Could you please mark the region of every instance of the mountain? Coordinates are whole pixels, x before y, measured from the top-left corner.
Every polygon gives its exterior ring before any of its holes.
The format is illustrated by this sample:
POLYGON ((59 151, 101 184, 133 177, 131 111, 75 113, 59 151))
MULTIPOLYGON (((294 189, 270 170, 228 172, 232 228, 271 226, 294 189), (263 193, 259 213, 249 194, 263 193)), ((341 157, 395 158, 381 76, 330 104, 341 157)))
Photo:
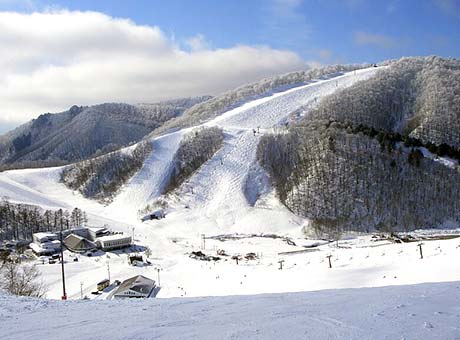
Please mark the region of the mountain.
POLYGON ((157 129, 154 133, 157 135, 169 130, 175 130, 196 125, 202 123, 218 116, 225 112, 242 105, 247 102, 263 97, 269 96, 275 93, 285 91, 289 89, 310 83, 319 79, 325 79, 339 75, 343 73, 364 68, 370 66, 367 64, 353 64, 351 65, 332 65, 294 72, 263 79, 253 83, 247 84, 226 92, 190 107, 185 111, 183 115, 175 118, 157 129))
POLYGON ((209 99, 209 97, 196 97, 162 102, 158 103, 133 105, 117 103, 108 103, 86 107, 72 106, 69 110, 56 114, 44 114, 8 133, 0 138, 0 164, 12 168, 64 164, 74 162, 103 154, 137 142, 152 131, 171 119, 180 115, 188 108, 202 101, 209 99))
POLYGON ((258 158, 270 175, 281 201, 296 214, 308 218, 316 231, 323 233, 337 234, 344 230, 369 231, 373 230, 398 231, 460 224, 460 61, 433 57, 420 58, 405 58, 392 63, 378 72, 376 76, 338 91, 322 100, 316 108, 305 107, 295 111, 294 116, 300 118, 281 134, 266 135, 259 146, 258 158))
MULTIPOLYGON (((376 230, 395 231, 460 224, 460 101, 460 60, 434 57, 416 57, 381 63, 379 67, 333 66, 281 76, 250 84, 194 105, 182 103, 183 114, 173 119, 159 106, 155 111, 151 105, 129 106, 122 104, 108 104, 87 108, 75 108, 58 115, 46 115, 19 129, 12 143, 16 152, 9 160, 33 160, 37 158, 67 160, 95 156, 113 147, 139 139, 153 131, 147 139, 150 145, 143 146, 133 157, 132 148, 92 161, 80 163, 59 171, 58 180, 62 180, 71 190, 79 190, 85 197, 105 200, 109 210, 124 220, 137 220, 139 212, 161 206, 176 211, 178 220, 183 206, 191 207, 197 217, 205 210, 207 218, 215 218, 230 231, 245 214, 258 214, 257 206, 263 204, 274 188, 278 200, 292 213, 306 220, 305 229, 336 236, 345 230, 368 231, 376 230), (202 129, 218 127, 215 138, 198 138, 202 129), (54 126, 65 134, 46 134, 39 126, 54 126)), ((268 229, 275 228, 276 218, 264 225, 268 229)), ((272 202, 268 206, 276 212, 281 211, 272 202)))
MULTIPOLYGON (((458 229, 445 232, 438 238, 449 237, 454 239, 428 242, 439 232, 431 230, 418 231, 406 236, 424 240, 422 261, 415 243, 391 244, 392 238, 351 233, 337 246, 328 240, 340 238, 344 231, 395 231, 419 228, 451 228, 459 226, 460 196, 457 148, 445 135, 457 133, 449 129, 457 114, 454 100, 445 111, 438 111, 435 96, 424 107, 425 85, 430 83, 432 70, 439 70, 446 87, 436 85, 439 91, 456 91, 456 60, 433 58, 409 58, 360 69, 330 74, 319 71, 320 77, 307 82, 252 97, 227 111, 204 118, 204 122, 190 126, 170 128, 158 136, 155 131, 138 143, 98 157, 60 167, 4 171, 0 173, 0 195, 15 204, 29 203, 53 211, 61 209, 71 212, 76 206, 86 212, 91 226, 107 226, 115 232, 131 232, 136 244, 153 250, 152 266, 135 268, 127 265, 125 256, 110 256, 111 274, 122 280, 139 273, 155 279, 160 275, 163 283, 160 297, 269 293, 330 288, 420 283, 436 280, 456 281, 453 258, 458 250, 458 229), (189 256, 198 249, 207 255, 222 254, 219 261, 204 263, 189 256), (142 222, 141 218, 159 208, 163 209, 164 219, 142 222), (236 265, 233 258, 244 258, 251 252, 259 258, 236 265), (434 127, 421 136, 416 134, 422 124, 434 127), (332 270, 327 264, 329 254, 332 256, 332 270), (304 281, 305 273, 314 273, 304 281), (318 233, 314 240, 305 238, 318 233), (285 261, 283 271, 277 266, 285 261)), ((68 293, 71 298, 79 298, 81 294, 80 282, 84 282, 83 293, 90 295, 96 284, 106 276, 106 267, 99 257, 80 256, 78 263, 68 260, 68 293)), ((59 266, 43 265, 49 298, 60 298, 59 266)), ((36 224, 26 221, 13 228, 40 228, 36 224)))
MULTIPOLYGON (((251 224, 252 229, 262 231, 279 230, 281 225, 288 229, 301 222, 290 212, 272 200, 263 204, 267 209, 260 210, 257 206, 271 193, 270 184, 265 173, 258 163, 256 156, 257 147, 262 137, 283 126, 293 112, 306 105, 315 105, 317 100, 356 83, 373 77, 382 68, 374 67, 348 72, 337 72, 342 67, 327 67, 310 73, 310 80, 304 84, 267 92, 265 96, 260 95, 255 99, 251 98, 226 112, 210 117, 206 122, 190 127, 170 129, 169 133, 147 138, 153 148, 147 154, 141 152, 142 166, 138 167, 140 157, 130 157, 133 148, 129 147, 104 157, 67 166, 63 168, 11 171, 0 174, 0 185, 3 194, 13 200, 45 205, 66 208, 69 203, 75 208, 78 196, 72 190, 78 190, 86 197, 110 201, 104 209, 110 215, 127 223, 137 223, 140 211, 144 211, 147 206, 154 208, 158 204, 175 213, 168 215, 181 225, 183 217, 187 214, 187 225, 199 228, 219 227, 230 232, 236 229, 243 219, 263 215, 267 215, 251 224), (198 222, 203 216, 210 221, 205 223, 198 222), (291 221, 287 225, 281 221, 286 218, 291 221)), ((77 206, 88 206, 93 204, 85 199, 77 206)))

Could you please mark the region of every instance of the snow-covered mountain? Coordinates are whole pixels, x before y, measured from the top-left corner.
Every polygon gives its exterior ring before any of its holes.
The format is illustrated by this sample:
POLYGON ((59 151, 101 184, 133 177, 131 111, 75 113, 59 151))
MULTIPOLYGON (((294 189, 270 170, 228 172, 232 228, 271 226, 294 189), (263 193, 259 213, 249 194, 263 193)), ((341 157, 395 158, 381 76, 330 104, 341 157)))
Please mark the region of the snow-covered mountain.
POLYGON ((460 60, 432 57, 420 58, 404 58, 393 63, 371 78, 340 90, 322 100, 316 108, 304 107, 293 114, 300 119, 282 134, 265 135, 259 148, 259 159, 274 181, 279 198, 294 212, 309 219, 316 230, 333 234, 345 230, 408 230, 460 224, 460 104, 458 100, 460 91, 460 60))
MULTIPOLYGON (((307 117, 329 104, 331 99, 379 79, 394 67, 390 64, 321 76, 306 83, 257 96, 223 113, 209 116, 202 123, 184 127, 176 126, 161 134, 157 131, 143 141, 151 145, 143 155, 142 163, 136 157, 136 170, 131 173, 123 166, 139 144, 128 147, 108 155, 99 165, 99 159, 63 167, 15 170, 0 173, 0 194, 13 202, 36 204, 48 209, 72 209, 76 206, 87 212, 91 226, 109 225, 112 230, 134 233, 135 242, 152 250, 154 266, 142 268, 128 267, 122 254, 110 255, 112 276, 122 279, 140 273, 155 278, 160 267, 165 283, 158 297, 246 294, 428 282, 437 279, 444 281, 459 280, 453 262, 445 259, 455 258, 458 247, 455 240, 445 241, 442 253, 434 242, 427 246, 429 261, 420 263, 413 243, 402 246, 375 243, 358 238, 337 250, 321 242, 316 253, 308 254, 303 251, 313 243, 305 240, 305 233, 315 220, 300 210, 304 201, 299 199, 294 207, 292 197, 306 197, 296 188, 283 198, 278 179, 263 160, 264 142, 271 138, 282 140, 291 138, 293 130, 303 131, 295 143, 285 143, 286 149, 274 143, 269 155, 280 161, 277 166, 283 177, 290 168, 293 155, 299 150, 315 152, 312 164, 307 157, 295 169, 314 165, 307 174, 298 172, 294 184, 302 188, 303 182, 313 176, 316 182, 329 178, 331 183, 341 184, 347 175, 354 184, 351 188, 363 188, 366 184, 356 171, 365 167, 370 151, 376 158, 369 168, 382 176, 374 180, 381 181, 385 173, 393 174, 391 178, 398 179, 391 171, 403 160, 411 166, 426 166, 426 176, 435 178, 437 188, 443 188, 438 184, 456 175, 455 160, 439 156, 422 145, 404 146, 404 141, 394 141, 396 148, 388 135, 379 141, 371 128, 346 126, 344 122, 334 122, 337 133, 331 141, 318 119, 307 126, 307 117), (237 267, 230 258, 214 265, 191 259, 187 254, 200 248, 203 234, 209 237, 205 250, 214 253, 223 247, 229 254, 237 256, 251 252, 258 253, 257 265, 248 263, 237 267), (103 178, 104 188, 113 188, 110 199, 101 203, 85 193, 86 188, 95 189, 93 179, 103 178), (141 222, 139 217, 158 208, 164 208, 167 217, 158 221, 141 222), (85 174, 75 187, 61 181, 68 170, 85 174), (321 161, 344 171, 337 182, 322 170, 321 161), (324 260, 328 253, 336 257, 337 271, 327 271, 324 260), (286 272, 277 270, 280 259, 286 259, 286 272), (332 163, 334 149, 340 161, 332 163), (413 153, 418 151, 424 154, 422 161, 413 153), (316 274, 305 280, 307 272, 316 274), (431 270, 423 270, 425 262, 431 270), (305 144, 306 139, 317 143, 305 144), (293 251, 298 255, 284 255, 293 251)), ((106 274, 106 265, 100 258, 82 258, 79 262, 70 264, 68 289, 70 298, 80 297, 80 282, 84 282, 86 295, 106 274)), ((49 298, 60 297, 60 278, 58 268, 44 265, 41 269, 49 287, 49 298)), ((319 185, 309 185, 319 195, 311 196, 313 203, 330 202, 319 185)), ((350 193, 338 191, 334 195, 346 197, 348 202, 361 209, 366 201, 350 199, 350 193)), ((382 202, 391 202, 376 183, 371 188, 382 202)), ((436 216, 448 217, 453 205, 446 205, 436 216)), ((402 194, 410 192, 410 187, 396 181, 402 194)), ((410 174, 405 166, 397 174, 410 174)), ((412 211, 399 204, 399 212, 412 211)), ((419 192, 423 192, 421 182, 406 182, 421 186, 419 192)), ((417 202, 407 201, 407 207, 411 208, 417 202)), ((375 86, 368 90, 377 96, 375 86)), ((333 205, 325 207, 334 211, 333 205)))
POLYGON ((174 100, 151 104, 132 105, 117 103, 108 103, 86 107, 72 106, 69 110, 56 114, 44 114, 33 120, 0 137, 0 164, 5 168, 13 168, 36 167, 65 164, 74 162, 103 154, 137 142, 152 131, 171 119, 181 115, 188 108, 202 101, 208 100, 210 96, 174 100))
MULTIPOLYGON (((254 209, 255 197, 268 193, 268 181, 258 167, 256 151, 259 140, 263 135, 277 129, 285 123, 292 112, 307 105, 316 105, 318 98, 331 94, 339 88, 344 88, 373 76, 380 69, 373 67, 314 81, 310 83, 248 102, 204 123, 201 127, 217 126, 223 129, 224 137, 223 146, 178 189, 175 195, 169 195, 169 203, 174 215, 188 214, 191 209, 199 219, 205 218, 218 229, 224 227, 233 230, 232 226, 251 211, 258 213, 261 209, 254 209), (184 211, 183 206, 191 208, 184 211)), ((160 198, 169 180, 175 155, 183 138, 201 126, 177 130, 151 139, 153 150, 146 158, 143 167, 121 189, 114 198, 112 203, 104 209, 108 214, 115 215, 128 223, 138 219, 138 211, 154 203, 160 198)), ((38 204, 43 203, 39 197, 45 196, 47 202, 54 201, 61 207, 75 201, 75 194, 59 182, 61 168, 9 171, 0 174, 0 182, 10 184, 2 186, 2 194, 16 200, 38 204), (52 187, 59 193, 57 198, 51 193, 52 187)), ((280 209, 275 209, 275 214, 279 213, 280 209)), ((93 201, 83 204, 95 204, 93 201)), ((282 214, 289 214, 287 210, 282 214)), ((261 221, 260 226, 266 223, 261 221)))

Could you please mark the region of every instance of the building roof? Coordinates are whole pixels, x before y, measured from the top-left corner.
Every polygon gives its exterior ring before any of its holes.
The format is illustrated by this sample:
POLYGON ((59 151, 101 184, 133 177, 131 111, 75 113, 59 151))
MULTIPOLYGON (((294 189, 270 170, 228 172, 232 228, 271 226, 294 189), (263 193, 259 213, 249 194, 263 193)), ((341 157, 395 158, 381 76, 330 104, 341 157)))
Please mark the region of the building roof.
POLYGON ((118 288, 114 295, 122 294, 128 290, 132 290, 139 293, 147 295, 154 289, 155 285, 155 281, 141 275, 137 275, 122 282, 118 288))
POLYGON ((83 251, 95 248, 95 244, 80 236, 75 234, 70 234, 65 238, 64 243, 67 248, 71 250, 76 250, 83 251))
POLYGON ((48 242, 40 244, 33 243, 29 244, 29 246, 34 252, 39 253, 50 253, 54 252, 58 249, 57 244, 61 242, 58 241, 54 241, 52 242, 48 242), (56 245, 56 247, 49 246, 47 245, 51 245, 52 244, 56 245))
POLYGON ((131 236, 130 236, 123 234, 111 234, 113 235, 108 235, 100 237, 97 238, 98 241, 102 241, 102 242, 106 241, 121 240, 125 240, 129 239, 131 242, 131 236))
POLYGON ((54 233, 46 232, 37 232, 32 235, 39 239, 48 238, 54 238, 58 237, 58 234, 54 233))
POLYGON ((108 231, 107 228, 103 227, 90 227, 92 228, 87 228, 91 231, 95 233, 103 232, 107 232, 108 231))

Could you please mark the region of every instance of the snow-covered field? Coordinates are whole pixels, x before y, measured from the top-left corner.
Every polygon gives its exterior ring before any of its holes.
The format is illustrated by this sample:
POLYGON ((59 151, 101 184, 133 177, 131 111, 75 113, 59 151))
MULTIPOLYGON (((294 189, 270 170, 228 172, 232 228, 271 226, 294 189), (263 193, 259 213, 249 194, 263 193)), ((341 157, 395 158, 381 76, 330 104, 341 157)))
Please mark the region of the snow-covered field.
MULTIPOLYGON (((90 257, 79 256, 79 262, 73 262, 70 252, 66 252, 67 293, 71 299, 80 299, 82 286, 84 295, 89 295, 99 281, 107 277, 108 262, 112 280, 123 280, 139 273, 157 280, 160 268, 161 289, 157 297, 199 296, 288 292, 341 288, 383 286, 460 280, 460 272, 457 262, 460 251, 460 239, 424 242, 425 259, 419 260, 416 243, 398 245, 371 241, 369 236, 355 236, 341 242, 339 249, 334 245, 324 244, 311 251, 305 248, 307 242, 301 232, 306 221, 290 213, 276 198, 266 176, 255 160, 256 147, 260 137, 266 132, 283 125, 290 113, 301 107, 313 106, 322 97, 374 75, 378 68, 369 68, 294 88, 249 102, 228 112, 202 125, 222 127, 225 135, 224 146, 183 185, 175 196, 169 198, 170 205, 165 219, 141 224, 137 212, 159 197, 170 167, 171 160, 183 135, 194 129, 188 128, 152 139, 154 149, 142 168, 122 189, 111 205, 104 206, 94 201, 88 200, 59 183, 60 168, 9 171, 0 173, 0 195, 13 201, 35 204, 47 208, 60 208, 71 209, 76 206, 88 212, 91 225, 100 226, 106 224, 113 230, 135 234, 135 244, 151 248, 151 266, 133 267, 128 265, 126 254, 119 252, 90 257), (189 257, 190 252, 200 250, 203 235, 236 234, 243 235, 274 234, 292 239, 296 245, 289 245, 283 238, 247 237, 224 241, 207 238, 204 253, 215 256, 220 249, 230 256, 222 256, 218 262, 199 261, 189 257), (244 257, 248 253, 256 253, 257 259, 237 262, 230 257, 238 254, 244 257), (332 269, 328 268, 327 255, 332 255, 332 269), (282 271, 278 269, 280 260, 284 260, 282 271), (252 129, 260 129, 255 135, 252 129)), ((39 264, 50 298, 61 297, 60 266, 56 264, 39 264)))
POLYGON ((381 339, 433 339, 454 340, 460 338, 460 282, 391 287, 335 290, 249 296, 237 296, 157 300, 153 299, 138 301, 72 301, 64 302, 16 298, 0 296, 0 337, 5 340, 68 339, 111 339, 115 340, 172 339, 242 339, 346 339, 350 340, 381 339))

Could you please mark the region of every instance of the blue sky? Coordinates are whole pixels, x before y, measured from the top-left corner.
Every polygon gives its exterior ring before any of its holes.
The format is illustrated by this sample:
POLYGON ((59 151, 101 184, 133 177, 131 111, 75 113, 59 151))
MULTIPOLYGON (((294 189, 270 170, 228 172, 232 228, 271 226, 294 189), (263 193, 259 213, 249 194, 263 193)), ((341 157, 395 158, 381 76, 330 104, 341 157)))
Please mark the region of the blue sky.
POLYGON ((376 62, 405 56, 432 55, 458 58, 460 54, 460 0, 221 0, 153 0, 128 1, 106 0, 0 0, 0 86, 0 134, 43 113, 64 111, 73 105, 90 105, 106 102, 140 103, 207 94, 213 95, 262 78, 324 64, 376 62))
POLYGON ((85 0, 75 1, 65 0, 45 1, 41 0, 31 1, 0 0, 1 9, 23 11, 63 8, 71 10, 98 11, 115 17, 130 18, 137 24, 158 26, 180 44, 190 37, 200 33, 211 48, 226 48, 237 44, 264 45, 279 49, 288 49, 294 51, 307 60, 320 60, 325 63, 342 62, 366 62, 415 55, 436 55, 460 57, 460 0, 291 0, 237 0, 227 1, 205 0, 170 0, 166 1, 156 0, 149 1, 85 0))

